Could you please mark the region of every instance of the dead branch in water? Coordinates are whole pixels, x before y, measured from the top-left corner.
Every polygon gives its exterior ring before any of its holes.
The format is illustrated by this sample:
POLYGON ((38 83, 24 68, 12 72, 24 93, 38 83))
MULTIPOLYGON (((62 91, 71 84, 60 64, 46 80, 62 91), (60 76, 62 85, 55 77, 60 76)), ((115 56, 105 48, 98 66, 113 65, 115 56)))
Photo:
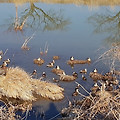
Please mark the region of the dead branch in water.
POLYGON ((47 55, 48 51, 48 43, 46 41, 43 51, 40 47, 40 55, 47 55))
POLYGON ((27 45, 30 40, 34 37, 35 33, 35 32, 32 34, 33 35, 25 39, 24 43, 22 45, 21 49, 24 50, 29 50, 30 49, 27 45))

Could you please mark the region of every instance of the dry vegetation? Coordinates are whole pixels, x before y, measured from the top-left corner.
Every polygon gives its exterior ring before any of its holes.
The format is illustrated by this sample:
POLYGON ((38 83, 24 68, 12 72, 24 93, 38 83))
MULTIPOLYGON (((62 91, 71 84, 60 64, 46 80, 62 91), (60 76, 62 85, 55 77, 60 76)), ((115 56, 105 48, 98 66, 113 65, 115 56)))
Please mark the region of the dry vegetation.
POLYGON ((92 96, 90 92, 89 96, 85 96, 79 92, 79 95, 83 96, 83 99, 81 100, 79 100, 73 101, 71 104, 70 103, 68 108, 64 108, 62 111, 63 116, 65 116, 65 119, 83 120, 86 119, 91 120, 91 119, 93 120, 98 119, 96 120, 104 119, 108 120, 109 119, 119 120, 120 118, 120 88, 119 88, 115 90, 110 92, 103 89, 104 90, 100 90, 96 92, 95 96, 92 96))
MULTIPOLYGON (((86 1, 82 0, 61 0, 63 1, 59 0, 40 0, 41 2, 50 3, 55 3, 70 4, 83 5, 94 6, 98 6, 107 5, 111 6, 120 5, 120 1, 118 0, 84 0, 86 1)), ((28 2, 39 2, 39 0, 9 0, 5 1, 6 2, 12 2, 18 5, 21 4, 28 2)), ((5 2, 3 1, 5 0, 0 1, 3 2, 5 2)))
POLYGON ((64 98, 64 97, 63 93, 64 89, 55 84, 46 82, 39 79, 33 79, 30 74, 27 73, 22 69, 18 67, 12 68, 14 67, 9 67, 11 68, 7 68, 6 75, 1 75, 0 78, 0 98, 1 102, 0 111, 0 119, 3 120, 7 120, 5 119, 12 120, 19 119, 23 119, 27 118, 28 113, 32 108, 32 101, 36 100, 42 97, 46 99, 56 100, 60 100, 64 98), (25 116, 17 115, 17 111, 18 111, 21 110, 25 116))
POLYGON ((110 69, 111 70, 115 70, 113 69, 119 68, 120 58, 120 43, 119 42, 117 43, 113 43, 110 47, 110 49, 109 49, 105 52, 99 56, 97 62, 102 61, 107 65, 109 65, 110 69))
POLYGON ((28 115, 28 113, 32 108, 32 104, 28 102, 25 102, 17 104, 12 104, 12 102, 8 101, 10 102, 6 101, 0 101, 4 104, 0 106, 0 120, 17 120, 15 119, 19 120, 26 119, 28 115), (21 110, 24 115, 23 116, 19 115, 17 115, 17 111, 18 111, 21 110))
POLYGON ((7 72, 5 76, 0 76, 0 96, 4 96, 12 98, 17 98, 21 100, 25 100, 32 101, 36 99, 34 95, 34 94, 38 94, 42 97, 47 98, 54 100, 59 100, 64 98, 64 97, 63 93, 64 89, 56 85, 57 84, 50 83, 43 81, 42 81, 38 79, 32 79, 31 76, 22 69, 18 67, 15 68, 11 67, 7 69, 7 72))
MULTIPOLYGON (((65 118, 65 119, 84 120, 86 119, 91 120, 104 120, 102 119, 111 120, 119 120, 120 118, 120 89, 119 80, 120 70, 118 66, 119 66, 120 60, 120 44, 118 43, 114 43, 110 48, 110 49, 105 52, 101 55, 100 56, 97 61, 102 61, 109 65, 110 67, 110 72, 104 75, 105 76, 101 78, 96 80, 97 83, 99 83, 96 90, 95 86, 93 86, 90 91, 91 92, 86 91, 86 90, 83 86, 76 82, 78 87, 84 89, 87 93, 88 95, 86 96, 80 92, 80 88, 78 91, 78 95, 82 96, 82 99, 78 100, 73 100, 73 102, 69 102, 69 104, 68 108, 64 108, 62 111, 63 119, 65 118), (114 84, 114 83, 117 79, 118 82, 114 84), (110 79, 112 76, 112 78, 114 77, 116 79, 110 79), (115 72, 116 70, 117 68, 117 72, 115 72), (102 79, 105 78, 107 79, 102 79)), ((103 76, 103 75, 98 73, 94 73, 95 75, 97 74, 103 76)))

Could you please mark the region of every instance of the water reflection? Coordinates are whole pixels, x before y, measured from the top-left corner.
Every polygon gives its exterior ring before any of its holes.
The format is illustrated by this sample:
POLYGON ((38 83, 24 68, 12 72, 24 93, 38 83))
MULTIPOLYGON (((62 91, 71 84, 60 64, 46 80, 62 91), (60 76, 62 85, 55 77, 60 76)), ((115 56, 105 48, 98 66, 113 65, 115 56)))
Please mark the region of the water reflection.
POLYGON ((61 10, 56 12, 55 10, 50 10, 46 12, 41 8, 37 7, 33 2, 30 2, 30 7, 25 9, 22 14, 21 17, 18 17, 18 7, 16 4, 15 8, 16 6, 16 15, 15 22, 11 24, 10 29, 13 25, 14 26, 14 30, 16 31, 20 30, 21 31, 26 28, 24 27, 26 26, 30 28, 37 29, 38 31, 38 28, 43 31, 60 30, 64 30, 65 27, 69 24, 70 24, 70 23, 69 19, 65 19, 63 15, 62 16, 62 12, 61 10))
POLYGON ((24 21, 30 17, 31 17, 32 20, 29 24, 29 26, 33 27, 34 24, 34 26, 37 25, 35 26, 41 25, 43 31, 48 30, 53 30, 62 29, 60 30, 64 29, 64 27, 70 23, 69 20, 66 19, 65 21, 64 16, 61 15, 61 10, 60 13, 58 12, 53 11, 55 10, 51 11, 53 10, 46 12, 42 9, 36 6, 35 5, 33 2, 30 2, 30 8, 26 9, 25 8, 24 15, 22 17, 23 21, 24 21))
POLYGON ((89 20, 88 18, 89 22, 91 22, 95 28, 94 33, 98 34, 99 33, 106 33, 108 35, 105 39, 105 40, 107 43, 116 42, 120 41, 120 11, 116 12, 118 13, 113 13, 109 11, 109 13, 105 14, 107 13, 103 14, 99 14, 97 13, 90 17, 89 16, 89 20))

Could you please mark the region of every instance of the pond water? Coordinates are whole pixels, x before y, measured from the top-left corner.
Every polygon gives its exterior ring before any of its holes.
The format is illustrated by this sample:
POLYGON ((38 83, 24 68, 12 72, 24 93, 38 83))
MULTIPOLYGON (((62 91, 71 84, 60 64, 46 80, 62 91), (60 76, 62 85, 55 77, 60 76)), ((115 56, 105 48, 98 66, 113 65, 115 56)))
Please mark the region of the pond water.
MULTIPOLYGON (((105 6, 104 5, 100 6, 92 6, 81 4, 77 4, 71 3, 67 4, 61 3, 53 3, 49 4, 46 2, 28 2, 21 4, 14 3, 14 1, 10 3, 9 1, 4 0, 0 4, 0 49, 4 51, 8 50, 7 51, 3 59, 11 58, 11 62, 9 66, 18 66, 22 68, 30 74, 35 68, 38 72, 38 76, 39 78, 44 70, 47 75, 46 81, 53 82, 52 77, 59 79, 59 78, 51 72, 51 68, 46 67, 47 64, 52 61, 52 56, 56 55, 60 56, 60 60, 56 60, 55 66, 58 65, 68 74, 72 74, 74 71, 78 73, 78 78, 76 81, 81 84, 89 91, 93 84, 93 82, 89 76, 89 72, 93 71, 95 67, 101 72, 107 72, 109 69, 109 67, 104 65, 102 62, 96 62, 100 54, 100 52, 105 50, 108 46, 108 45, 114 41, 119 41, 119 24, 118 24, 120 20, 116 17, 120 12, 119 6, 109 6, 109 4, 105 6), (77 65, 72 68, 66 63, 72 55, 76 59, 85 59, 90 57, 93 63, 89 65, 77 65), (44 65, 38 66, 33 63, 33 59, 37 58, 39 57, 43 58, 45 61, 44 65), (86 68, 87 68, 88 72, 85 76, 87 77, 87 81, 83 81, 79 72, 80 70, 86 68), (26 39, 30 37, 31 38, 27 45, 31 50, 22 50, 21 47, 26 39), (13 29, 17 23, 23 23, 25 21, 22 31, 13 29), (43 50, 48 50, 47 55, 40 55, 40 51, 45 51, 43 50), (107 18, 113 18, 107 21, 106 20, 107 18)), ((52 117, 58 115, 62 108, 68 106, 68 100, 77 99, 81 96, 73 97, 72 94, 76 86, 75 82, 64 82, 60 81, 58 84, 65 89, 64 93, 65 97, 62 101, 53 102, 53 101, 42 99, 44 100, 39 100, 33 103, 33 110, 29 114, 27 118, 28 120, 37 119, 44 119, 48 120, 52 118, 57 119, 52 117), (42 118, 40 115, 41 111, 45 113, 45 118, 42 118)), ((87 95, 82 89, 81 90, 82 93, 87 95)))

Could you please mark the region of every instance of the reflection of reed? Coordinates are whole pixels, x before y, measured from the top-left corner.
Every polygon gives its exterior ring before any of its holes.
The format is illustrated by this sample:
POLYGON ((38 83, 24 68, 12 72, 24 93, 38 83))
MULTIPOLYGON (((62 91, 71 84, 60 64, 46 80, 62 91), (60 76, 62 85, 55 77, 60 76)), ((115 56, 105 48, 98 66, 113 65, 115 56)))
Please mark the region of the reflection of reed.
POLYGON ((17 4, 20 4, 28 2, 37 2, 41 1, 39 2, 50 3, 54 3, 69 4, 83 5, 94 6, 101 6, 106 5, 107 7, 107 5, 111 6, 120 5, 120 1, 116 0, 5 0, 7 1, 2 0, 1 2, 9 2, 17 4))

